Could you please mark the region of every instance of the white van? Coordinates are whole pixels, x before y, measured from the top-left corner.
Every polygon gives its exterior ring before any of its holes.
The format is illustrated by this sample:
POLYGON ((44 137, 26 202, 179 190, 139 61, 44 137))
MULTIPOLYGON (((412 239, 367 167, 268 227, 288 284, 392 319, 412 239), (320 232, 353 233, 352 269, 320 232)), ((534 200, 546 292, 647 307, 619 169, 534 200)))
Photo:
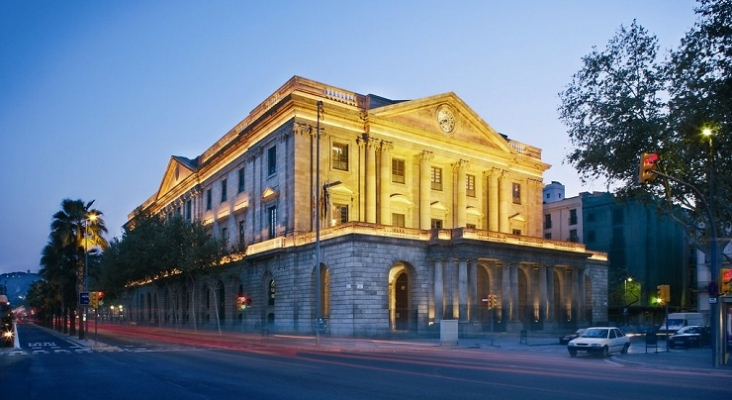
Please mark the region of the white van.
POLYGON ((660 326, 658 331, 662 335, 671 335, 675 333, 684 326, 708 326, 707 319, 702 313, 670 313, 660 326))

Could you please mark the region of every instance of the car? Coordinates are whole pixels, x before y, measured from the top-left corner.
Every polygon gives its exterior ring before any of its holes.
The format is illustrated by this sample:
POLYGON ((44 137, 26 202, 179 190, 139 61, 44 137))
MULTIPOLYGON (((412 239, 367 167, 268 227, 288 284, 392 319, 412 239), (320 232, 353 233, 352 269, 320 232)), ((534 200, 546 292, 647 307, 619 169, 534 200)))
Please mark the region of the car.
POLYGON ((572 333, 567 334, 560 337, 559 338, 559 344, 561 345, 565 345, 569 343, 572 340, 580 336, 586 330, 583 328, 581 328, 572 333))
POLYGON ((698 347, 709 342, 710 332, 708 328, 703 326, 687 326, 680 329, 672 336, 668 339, 668 346, 672 349, 680 346, 685 348, 694 347, 698 347))
POLYGON ((579 352, 598 355, 605 357, 614 352, 625 354, 630 346, 630 338, 616 327, 590 327, 585 330, 581 336, 570 341, 567 346, 569 353, 571 357, 576 357, 579 352))

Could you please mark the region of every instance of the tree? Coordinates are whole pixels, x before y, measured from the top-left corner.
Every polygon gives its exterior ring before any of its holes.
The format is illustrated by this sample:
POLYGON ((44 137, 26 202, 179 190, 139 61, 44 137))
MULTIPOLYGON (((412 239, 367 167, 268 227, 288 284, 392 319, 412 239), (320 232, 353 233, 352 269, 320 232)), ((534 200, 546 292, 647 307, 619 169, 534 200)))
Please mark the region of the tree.
MULTIPOLYGON (((166 220, 159 215, 154 215, 138 212, 126 228, 120 240, 113 241, 107 251, 103 254, 100 265, 100 280, 105 291, 121 296, 124 287, 130 284, 153 281, 168 288, 174 298, 187 295, 186 286, 189 282, 194 287, 197 280, 211 275, 213 268, 221 262, 225 255, 224 242, 211 237, 203 225, 197 221, 187 221, 177 215, 166 220)), ((182 308, 178 302, 173 301, 176 321, 182 321, 182 308)))
MULTIPOLYGON (((103 213, 91 207, 95 201, 85 203, 81 200, 64 199, 61 204, 61 210, 55 213, 51 225, 51 245, 66 249, 65 254, 72 254, 73 263, 76 267, 76 293, 84 292, 86 284, 86 274, 85 263, 88 252, 95 248, 106 248, 108 244, 102 233, 108 232, 102 218, 103 213), (72 249, 71 253, 66 250, 72 249)), ((84 338, 83 325, 80 324, 79 337, 84 338)), ((76 320, 72 319, 71 329, 73 334, 76 320)))
POLYGON ((730 174, 726 173, 732 164, 732 81, 732 0, 699 0, 700 6, 696 11, 700 18, 675 51, 670 52, 664 60, 659 60, 657 39, 634 20, 629 28, 621 27, 603 51, 595 49, 582 59, 583 67, 574 75, 570 84, 560 94, 559 117, 567 127, 573 149, 566 158, 578 171, 583 181, 602 178, 621 197, 627 196, 647 200, 658 198, 667 200, 664 209, 685 224, 694 237, 703 242, 709 231, 706 204, 710 198, 710 176, 714 176, 715 219, 719 238, 729 238, 732 227, 732 188, 730 174), (641 152, 659 153, 658 167, 660 171, 681 181, 670 179, 656 179, 652 185, 639 186, 635 180, 641 152), (712 142, 700 133, 706 128, 714 130, 712 142))
POLYGON ((66 306, 74 305, 76 296, 75 287, 76 266, 75 257, 75 249, 61 244, 60 239, 52 237, 42 251, 40 275, 45 283, 43 292, 30 292, 28 296, 33 304, 42 304, 48 307, 44 310, 52 315, 61 316, 62 322, 56 326, 61 328, 64 333, 68 333, 68 326, 70 309, 66 306), (48 299, 32 299, 36 295, 48 296, 48 299))

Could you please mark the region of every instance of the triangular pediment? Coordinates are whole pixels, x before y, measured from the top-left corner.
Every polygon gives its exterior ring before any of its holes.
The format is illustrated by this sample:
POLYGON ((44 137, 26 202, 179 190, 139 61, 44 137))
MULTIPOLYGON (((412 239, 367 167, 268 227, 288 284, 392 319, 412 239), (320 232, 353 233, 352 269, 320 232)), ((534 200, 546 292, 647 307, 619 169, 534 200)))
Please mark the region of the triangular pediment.
POLYGON ((163 196, 191 175, 197 172, 197 160, 191 160, 184 157, 176 156, 171 156, 171 157, 162 180, 158 193, 157 198, 161 198, 163 196))
POLYGON ((428 135, 437 140, 444 140, 448 137, 451 142, 459 143, 463 142, 468 143, 472 146, 481 146, 505 153, 513 152, 506 138, 500 134, 489 125, 454 93, 450 92, 425 98, 401 102, 370 110, 369 118, 372 122, 405 131, 412 131, 421 135, 428 135))
POLYGON ((275 189, 270 187, 266 187, 263 191, 261 195, 261 198, 264 203, 269 202, 278 198, 279 196, 279 192, 275 189))
POLYGON ((509 217, 509 220, 519 222, 526 222, 526 219, 522 214, 518 213, 509 217))

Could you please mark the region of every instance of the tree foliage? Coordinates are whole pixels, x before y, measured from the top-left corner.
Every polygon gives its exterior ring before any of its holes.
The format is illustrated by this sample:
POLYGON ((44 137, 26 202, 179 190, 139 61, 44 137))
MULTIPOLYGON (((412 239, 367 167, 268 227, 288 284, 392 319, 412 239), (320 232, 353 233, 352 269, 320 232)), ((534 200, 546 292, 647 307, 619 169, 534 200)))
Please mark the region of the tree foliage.
POLYGON ((92 253, 92 260, 97 252, 107 247, 107 241, 102 235, 107 232, 102 212, 92 208, 94 201, 86 202, 80 200, 64 199, 61 203, 61 209, 52 216, 51 228, 48 241, 42 252, 40 263, 41 267, 40 272, 43 278, 43 283, 39 283, 28 295, 30 303, 40 307, 50 315, 63 315, 68 318, 71 309, 75 308, 77 301, 77 294, 85 289, 88 255, 92 253), (44 296, 39 298, 34 296, 44 296))
POLYGON ((207 275, 225 256, 223 242, 211 237, 200 222, 189 222, 178 216, 165 220, 158 215, 139 214, 133 220, 131 225, 125 228, 121 239, 114 239, 101 259, 99 279, 105 293, 113 298, 117 298, 127 285, 137 282, 158 281, 167 283, 189 279, 194 279, 207 275))
MULTIPOLYGON (((688 218, 687 227, 705 227, 707 204, 713 200, 718 237, 729 238, 732 218, 732 194, 731 175, 727 172, 732 165, 732 42, 732 0, 699 0, 698 21, 677 47, 661 58, 657 38, 635 21, 628 27, 622 26, 603 50, 595 48, 582 59, 583 66, 573 77, 571 82, 560 94, 559 116, 565 125, 574 148, 566 158, 578 171, 582 180, 603 180, 621 196, 665 198, 668 205, 681 205, 687 211, 675 216, 688 218), (640 186, 637 182, 639 159, 641 152, 659 153, 658 167, 660 171, 681 181, 657 178, 652 184, 640 186), (701 135, 704 129, 711 129, 712 137, 701 135)), ((668 207, 669 212, 679 207, 668 207)), ((701 236, 707 230, 699 230, 701 236)))

